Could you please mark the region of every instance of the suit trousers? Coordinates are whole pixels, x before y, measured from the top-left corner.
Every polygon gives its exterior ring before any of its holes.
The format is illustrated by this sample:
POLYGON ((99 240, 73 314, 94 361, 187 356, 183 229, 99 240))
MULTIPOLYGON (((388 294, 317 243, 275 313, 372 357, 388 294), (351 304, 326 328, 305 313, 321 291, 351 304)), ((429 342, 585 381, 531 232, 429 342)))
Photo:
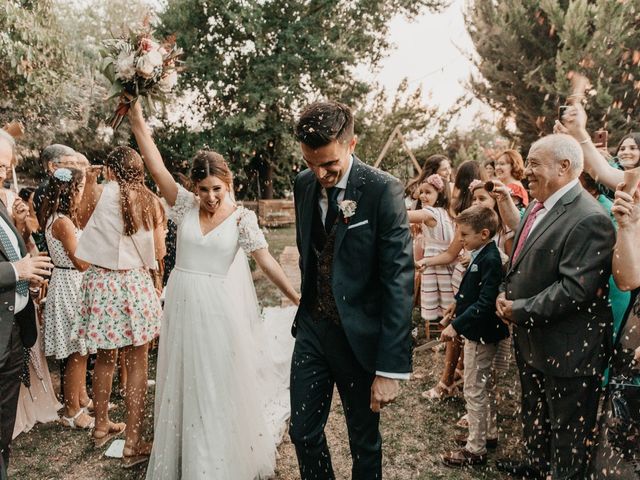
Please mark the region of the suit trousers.
POLYGON ((20 381, 19 376, 21 372, 23 363, 23 348, 18 326, 14 323, 11 333, 11 337, 8 348, 0 359, 0 473, 0 478, 5 475, 9 460, 10 448, 13 433, 20 390, 20 381))
POLYGON ((328 480, 335 479, 324 430, 331 408, 334 386, 338 389, 347 423, 352 460, 352 479, 357 480, 382 479, 382 443, 379 431, 379 415, 370 410, 370 393, 375 374, 364 370, 355 357, 341 326, 325 319, 312 320, 308 315, 302 315, 298 325, 292 363, 290 387, 291 405, 290 437, 296 449, 302 480, 328 480))
POLYGON ((591 460, 594 430, 596 425, 598 405, 601 393, 602 376, 573 377, 567 378, 547 375, 523 361, 516 350, 522 393, 522 408, 523 434, 527 457, 542 472, 550 473, 552 480, 584 480, 587 476, 588 467, 591 460))

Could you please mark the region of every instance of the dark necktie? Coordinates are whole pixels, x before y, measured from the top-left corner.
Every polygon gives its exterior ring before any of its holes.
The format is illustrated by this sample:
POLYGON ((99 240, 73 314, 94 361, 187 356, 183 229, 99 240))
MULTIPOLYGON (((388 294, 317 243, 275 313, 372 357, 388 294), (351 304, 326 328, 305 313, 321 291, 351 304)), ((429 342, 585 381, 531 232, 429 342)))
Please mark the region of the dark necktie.
POLYGON ((327 189, 328 207, 324 225, 327 233, 330 232, 337 218, 338 214, 338 196, 341 190, 341 189, 336 187, 332 187, 327 189))
MULTIPOLYGON (((0 243, 2 246, 9 261, 14 263, 20 259, 4 228, 0 225, 0 243)), ((29 285, 28 281, 24 280, 19 280, 16 285, 16 292, 21 295, 27 296, 29 291, 29 285)))

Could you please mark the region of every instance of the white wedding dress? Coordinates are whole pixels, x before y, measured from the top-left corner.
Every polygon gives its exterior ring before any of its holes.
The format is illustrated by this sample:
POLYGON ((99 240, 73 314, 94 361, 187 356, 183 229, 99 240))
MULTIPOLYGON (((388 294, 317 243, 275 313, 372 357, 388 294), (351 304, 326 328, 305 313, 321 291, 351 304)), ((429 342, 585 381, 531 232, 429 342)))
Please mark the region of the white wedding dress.
POLYGON ((199 203, 195 195, 180 187, 176 202, 168 215, 178 226, 176 265, 168 282, 158 356, 153 447, 146 478, 162 480, 252 480, 269 478, 275 471, 276 445, 280 442, 289 413, 289 372, 293 340, 289 332, 295 309, 266 309, 263 319, 259 316, 257 300, 245 254, 267 246, 254 213, 240 207, 210 233, 202 235, 199 220, 199 203))

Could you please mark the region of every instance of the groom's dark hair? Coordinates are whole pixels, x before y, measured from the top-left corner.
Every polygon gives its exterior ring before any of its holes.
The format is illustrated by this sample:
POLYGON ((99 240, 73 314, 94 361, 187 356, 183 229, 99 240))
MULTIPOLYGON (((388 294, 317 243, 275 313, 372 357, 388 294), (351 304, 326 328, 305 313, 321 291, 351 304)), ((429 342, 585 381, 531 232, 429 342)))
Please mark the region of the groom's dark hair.
POLYGON ((305 108, 300 117, 295 127, 295 135, 297 140, 311 148, 316 149, 328 145, 334 141, 347 142, 353 138, 354 134, 354 118, 350 109, 347 105, 333 101, 315 102, 305 108))

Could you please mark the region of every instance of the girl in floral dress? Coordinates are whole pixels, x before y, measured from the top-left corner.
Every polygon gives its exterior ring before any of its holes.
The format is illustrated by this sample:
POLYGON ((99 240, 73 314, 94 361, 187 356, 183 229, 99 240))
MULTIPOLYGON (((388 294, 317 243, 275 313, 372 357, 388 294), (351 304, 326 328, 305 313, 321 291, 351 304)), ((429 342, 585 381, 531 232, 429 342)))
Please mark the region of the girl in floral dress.
POLYGON ((164 232, 164 214, 159 200, 144 184, 144 165, 139 153, 128 147, 116 147, 105 160, 108 182, 103 185, 97 185, 97 169, 89 169, 83 201, 92 211, 75 255, 92 266, 85 273, 81 287, 76 334, 82 345, 82 353, 97 353, 94 377, 95 428, 93 435, 96 446, 102 446, 112 437, 124 431, 126 425, 109 422, 108 406, 118 348, 124 350, 127 381, 125 400, 127 429, 123 458, 126 467, 145 461, 151 449, 151 445, 142 441, 141 432, 147 386, 148 357, 148 345, 160 332, 161 306, 148 270, 156 268, 155 244, 162 240, 164 232))
POLYGON ((86 354, 81 353, 82 347, 79 339, 72 339, 72 335, 78 303, 78 296, 83 273, 90 265, 76 258, 75 254, 80 236, 77 219, 77 205, 81 198, 85 183, 84 175, 80 170, 61 168, 54 172, 45 191, 38 215, 38 223, 44 226, 45 237, 54 267, 47 292, 47 299, 44 310, 45 333, 44 338, 46 356, 53 356, 58 360, 67 359, 63 384, 65 409, 60 422, 72 428, 91 428, 94 424, 93 419, 81 408, 90 404, 85 382, 87 362, 86 354))

